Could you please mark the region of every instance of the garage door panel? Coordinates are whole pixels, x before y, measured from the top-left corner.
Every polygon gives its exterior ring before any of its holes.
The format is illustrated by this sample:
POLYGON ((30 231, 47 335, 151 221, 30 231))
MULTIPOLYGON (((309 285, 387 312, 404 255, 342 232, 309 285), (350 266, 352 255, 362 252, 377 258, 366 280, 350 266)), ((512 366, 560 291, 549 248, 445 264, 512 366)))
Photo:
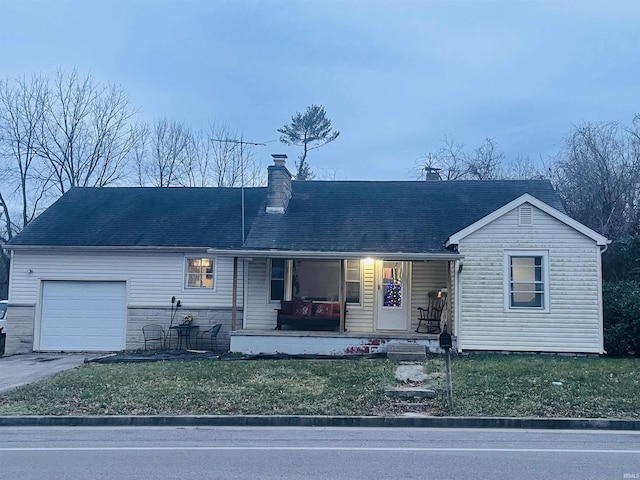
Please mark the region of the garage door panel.
POLYGON ((65 351, 114 351, 123 350, 125 343, 126 313, 125 282, 93 282, 47 281, 43 285, 42 317, 41 322, 40 350, 65 351))

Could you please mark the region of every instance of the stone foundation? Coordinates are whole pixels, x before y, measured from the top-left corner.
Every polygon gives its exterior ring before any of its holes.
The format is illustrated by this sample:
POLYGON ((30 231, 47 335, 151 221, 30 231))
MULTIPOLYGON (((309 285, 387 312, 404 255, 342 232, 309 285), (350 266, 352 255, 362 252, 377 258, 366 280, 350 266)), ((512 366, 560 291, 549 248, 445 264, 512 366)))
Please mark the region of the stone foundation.
MULTIPOLYGON (((129 308, 126 335, 126 350, 144 349, 144 338, 142 334, 142 326, 149 324, 160 324, 167 332, 171 323, 171 308, 129 308)), ((218 322, 223 325, 217 337, 217 348, 222 351, 228 351, 230 346, 231 316, 231 308, 196 309, 192 308, 187 310, 179 309, 173 320, 174 325, 181 323, 185 314, 194 315, 193 324, 199 326, 199 331, 206 330, 218 322)), ((242 325, 242 309, 237 311, 237 325, 242 325)))
POLYGON ((35 316, 35 306, 28 306, 10 305, 7 311, 7 325, 4 331, 7 335, 6 340, 5 355, 11 355, 23 353, 29 353, 33 351, 35 316))

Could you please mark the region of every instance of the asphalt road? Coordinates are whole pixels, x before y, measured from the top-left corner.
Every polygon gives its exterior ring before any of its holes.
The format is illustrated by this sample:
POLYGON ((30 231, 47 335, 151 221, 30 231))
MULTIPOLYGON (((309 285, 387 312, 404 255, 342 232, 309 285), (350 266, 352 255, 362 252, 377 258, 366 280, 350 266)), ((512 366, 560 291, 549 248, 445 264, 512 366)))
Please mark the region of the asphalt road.
POLYGON ((389 479, 493 479, 640 479, 640 432, 456 429, 236 427, 171 428, 167 427, 1 427, 0 432, 0 479, 168 479, 187 478, 210 479, 350 479, 384 478, 389 479))

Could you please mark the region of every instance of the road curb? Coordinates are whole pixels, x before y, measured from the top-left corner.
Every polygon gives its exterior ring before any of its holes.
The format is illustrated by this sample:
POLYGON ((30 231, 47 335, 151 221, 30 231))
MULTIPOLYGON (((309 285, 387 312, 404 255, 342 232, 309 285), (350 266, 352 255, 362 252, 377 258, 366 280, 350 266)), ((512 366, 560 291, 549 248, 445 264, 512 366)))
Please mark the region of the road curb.
POLYGON ((220 426, 275 427, 382 427, 407 428, 494 428, 517 429, 556 429, 640 431, 640 420, 608 419, 536 418, 485 417, 437 417, 415 416, 382 417, 366 416, 249 416, 236 416, 0 416, 0 427, 85 426, 89 427, 112 426, 151 427, 171 426, 194 427, 220 426))

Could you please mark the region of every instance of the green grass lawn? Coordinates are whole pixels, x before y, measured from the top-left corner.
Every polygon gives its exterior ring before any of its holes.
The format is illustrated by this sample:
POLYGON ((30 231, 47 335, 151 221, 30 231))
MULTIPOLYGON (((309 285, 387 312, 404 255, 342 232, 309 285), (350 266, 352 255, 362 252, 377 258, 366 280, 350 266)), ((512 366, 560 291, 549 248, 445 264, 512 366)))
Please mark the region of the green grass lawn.
MULTIPOLYGON (((76 370, 62 373, 47 380, 0 395, 0 415, 42 414, 47 415, 159 415, 184 414, 215 415, 219 414, 390 415, 403 413, 407 408, 395 404, 383 393, 386 387, 399 385, 394 378, 396 363, 381 359, 370 360, 298 360, 222 361, 217 360, 177 361, 137 364, 88 364, 76 370)), ((430 383, 438 392, 438 396, 429 406, 411 411, 435 415, 575 417, 640 418, 640 359, 619 359, 532 355, 471 355, 452 358, 455 408, 449 412, 444 405, 444 363, 441 357, 430 358, 426 366, 430 383)))

